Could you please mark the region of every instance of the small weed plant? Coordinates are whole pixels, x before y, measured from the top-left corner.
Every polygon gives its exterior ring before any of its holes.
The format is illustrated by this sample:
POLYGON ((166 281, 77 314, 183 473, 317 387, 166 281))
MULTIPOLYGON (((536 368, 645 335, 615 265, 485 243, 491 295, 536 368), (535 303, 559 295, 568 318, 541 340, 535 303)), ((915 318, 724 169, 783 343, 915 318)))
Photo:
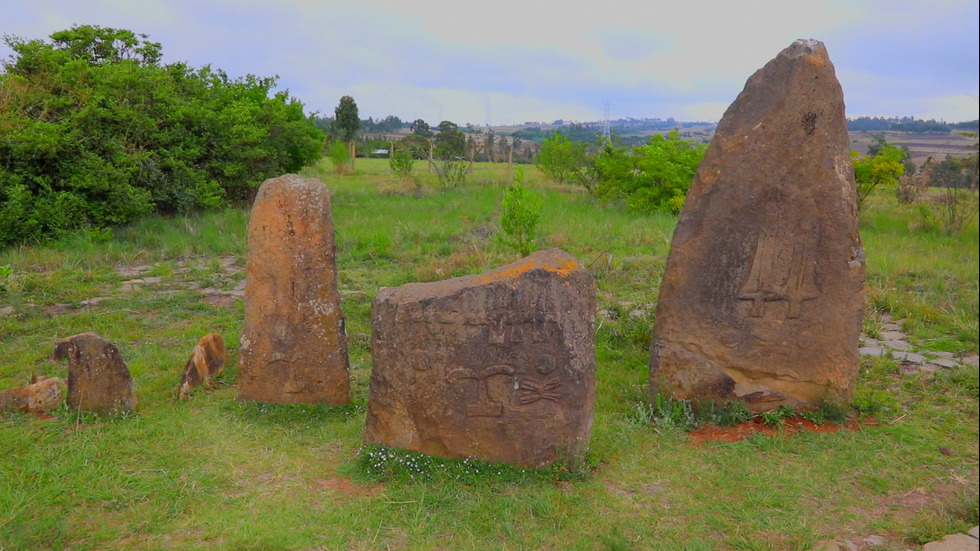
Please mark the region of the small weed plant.
POLYGON ((502 231, 501 240, 504 244, 514 249, 524 256, 529 255, 534 249, 537 229, 543 206, 543 202, 540 196, 530 190, 524 185, 525 176, 523 167, 518 167, 515 177, 515 183, 506 190, 502 201, 500 222, 502 231))
POLYGON ((777 409, 761 413, 760 415, 762 420, 766 425, 775 426, 779 426, 783 424, 787 418, 792 417, 796 415, 796 410, 789 406, 782 404, 777 409))

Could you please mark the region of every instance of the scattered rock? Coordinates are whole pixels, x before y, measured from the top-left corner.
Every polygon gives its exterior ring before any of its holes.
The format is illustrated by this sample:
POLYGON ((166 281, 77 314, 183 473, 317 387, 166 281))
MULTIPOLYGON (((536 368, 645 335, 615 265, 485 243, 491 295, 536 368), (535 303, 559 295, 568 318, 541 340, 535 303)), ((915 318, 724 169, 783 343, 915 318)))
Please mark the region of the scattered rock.
POLYGON ((876 535, 872 535, 863 539, 866 545, 874 547, 878 547, 882 546, 886 544, 886 538, 876 535))
POLYGON ((964 534, 953 534, 945 537, 940 541, 928 543, 923 547, 923 551, 975 551, 980 550, 980 540, 964 534))
POLYGON ((976 526, 969 530, 968 535, 974 538, 980 540, 980 527, 976 526))
POLYGON ((881 347, 863 347, 859 349, 859 355, 864 356, 878 357, 882 357, 887 354, 887 350, 881 347))
POLYGON ((414 283, 380 290, 372 304, 372 351, 374 359, 364 440, 368 444, 381 444, 443 457, 480 459, 533 467, 579 456, 586 449, 591 433, 595 394, 595 285, 593 277, 572 255, 557 249, 538 252, 518 262, 482 274, 429 283, 414 283))
POLYGON ((29 413, 42 413, 55 410, 60 407, 64 400, 63 394, 67 385, 63 379, 56 377, 33 376, 30 385, 8 389, 0 392, 0 411, 19 411, 29 413))
POLYGON ((903 332, 899 331, 882 331, 879 336, 881 341, 903 341, 907 340, 907 336, 903 332))
POLYGON ((153 267, 149 265, 135 265, 133 266, 119 266, 115 268, 116 273, 122 277, 127 277, 131 278, 139 276, 149 271, 153 267))
POLYGON ((116 347, 104 339, 93 333, 83 333, 58 341, 52 357, 57 361, 67 358, 69 362, 68 371, 68 404, 73 409, 100 414, 122 413, 134 410, 137 404, 132 378, 116 347))
POLYGON ((185 365, 182 378, 179 394, 180 399, 186 399, 192 389, 201 384, 210 385, 211 379, 222 371, 227 356, 222 335, 215 333, 210 333, 201 338, 193 350, 191 356, 185 365))
POLYGON ((955 359, 955 355, 951 352, 939 351, 931 351, 930 354, 934 356, 939 358, 950 359, 950 360, 955 359))
POLYGON ((936 359, 929 360, 929 364, 942 368, 947 369, 952 369, 960 365, 955 361, 950 359, 942 358, 934 358, 936 359))
POLYGON ((5 307, 0 307, 0 315, 11 315, 15 313, 15 307, 13 306, 3 306, 5 307))
POLYGON ((826 399, 850 402, 859 365, 858 344, 865 307, 864 291, 865 261, 859 233, 855 186, 841 88, 824 45, 816 40, 798 40, 752 76, 723 117, 692 184, 677 224, 660 291, 651 350, 651 397, 662 392, 679 399, 728 401, 741 398, 752 411, 770 410, 784 404, 794 408, 826 399))
POLYGON ((85 307, 95 306, 107 300, 111 300, 112 297, 94 297, 89 299, 83 300, 80 304, 85 307))
POLYGON ((909 343, 903 340, 892 340, 888 341, 885 341, 880 344, 885 347, 894 350, 908 351, 912 347, 910 347, 909 343))
POLYGON ((922 365, 926 363, 926 358, 919 354, 909 352, 893 351, 892 354, 892 358, 900 362, 918 365, 922 365))
POLYGON ((329 191, 320 181, 291 174, 265 181, 259 189, 248 225, 248 255, 246 270, 248 284, 245 289, 245 318, 240 350, 239 373, 239 400, 281 403, 322 403, 334 405, 345 404, 350 401, 347 345, 337 283, 336 254, 329 191))
POLYGON ((973 356, 964 357, 959 360, 962 364, 974 367, 978 367, 980 364, 980 358, 975 355, 973 356))

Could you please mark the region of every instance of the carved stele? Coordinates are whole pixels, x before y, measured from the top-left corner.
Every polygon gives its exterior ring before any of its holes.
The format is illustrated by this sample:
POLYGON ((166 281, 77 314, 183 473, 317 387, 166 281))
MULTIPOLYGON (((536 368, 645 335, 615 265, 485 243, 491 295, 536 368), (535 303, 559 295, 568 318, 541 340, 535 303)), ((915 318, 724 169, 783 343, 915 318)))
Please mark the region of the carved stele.
POLYGON ((136 408, 137 401, 132 378, 116 347, 108 341, 91 332, 76 335, 59 341, 56 345, 52 358, 56 361, 68 359, 68 405, 73 409, 102 415, 131 412, 136 408))
POLYGON ((859 362, 858 343, 864 307, 864 255, 858 230, 856 196, 842 92, 824 45, 816 40, 799 40, 754 74, 723 117, 694 180, 677 224, 661 288, 651 349, 651 398, 659 392, 679 399, 724 401, 740 398, 754 411, 769 410, 784 404, 795 407, 814 405, 822 399, 847 401, 852 397, 859 362))
POLYGON ((483 274, 430 283, 416 283, 380 290, 372 306, 372 332, 373 368, 364 441, 450 458, 470 457, 525 466, 538 466, 580 455, 586 450, 591 432, 595 392, 595 357, 594 334, 595 293, 593 277, 574 257, 556 248, 536 253, 516 263, 483 274))
POLYGON ((279 403, 322 403, 332 405, 347 404, 350 400, 348 352, 337 282, 336 256, 329 190, 320 181, 291 174, 265 181, 259 189, 248 225, 248 257, 246 265, 245 316, 239 359, 239 400, 279 403))

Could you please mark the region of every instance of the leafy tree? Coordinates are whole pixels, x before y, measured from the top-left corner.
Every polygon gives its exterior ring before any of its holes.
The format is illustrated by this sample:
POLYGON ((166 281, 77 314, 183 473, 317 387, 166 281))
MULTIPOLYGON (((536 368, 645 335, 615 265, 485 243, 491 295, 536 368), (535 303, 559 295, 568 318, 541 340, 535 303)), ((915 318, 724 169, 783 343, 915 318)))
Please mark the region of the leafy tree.
POLYGON ((441 158, 446 159, 451 159, 464 156, 466 141, 465 136, 456 124, 450 121, 442 121, 438 127, 439 131, 435 137, 436 154, 441 158))
POLYGON ((58 235, 79 227, 100 227, 127 222, 149 212, 179 212, 222 205, 231 200, 247 198, 263 179, 299 169, 320 156, 323 135, 303 112, 303 105, 283 92, 270 95, 276 79, 251 76, 235 80, 209 66, 195 71, 182 63, 160 65, 161 46, 129 31, 91 26, 80 26, 53 34, 50 41, 3 37, 13 53, 0 70, 0 247, 26 240, 58 235))
POLYGON ((417 119, 411 124, 410 128, 411 132, 415 135, 417 135, 427 139, 431 139, 434 134, 429 125, 423 119, 417 119))
POLYGON ((854 161, 855 178, 857 189, 858 208, 861 208, 865 199, 878 187, 894 187, 905 172, 906 167, 904 161, 907 152, 892 144, 886 143, 875 148, 875 155, 869 154, 862 157, 856 152, 852 151, 852 157, 854 161))
POLYGON ((539 153, 537 163, 540 170, 558 183, 562 183, 581 165, 585 162, 587 145, 584 143, 574 142, 561 133, 555 132, 552 137, 544 140, 539 153))
POLYGON ((338 105, 335 109, 335 125, 338 129, 341 139, 349 143, 353 141, 360 126, 360 122, 357 105, 351 96, 345 95, 340 100, 338 105))

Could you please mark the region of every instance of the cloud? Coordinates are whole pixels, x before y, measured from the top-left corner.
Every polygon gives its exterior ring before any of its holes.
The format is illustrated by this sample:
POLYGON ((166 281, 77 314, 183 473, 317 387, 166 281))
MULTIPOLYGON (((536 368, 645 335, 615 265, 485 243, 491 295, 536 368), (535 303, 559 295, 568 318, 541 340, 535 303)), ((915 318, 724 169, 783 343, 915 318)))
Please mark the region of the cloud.
POLYGON ((369 0, 357 3, 315 0, 141 0, 36 0, 28 7, 20 0, 0 0, 6 32, 37 39, 76 23, 120 27, 146 33, 163 45, 165 61, 185 61, 194 66, 211 64, 233 75, 280 75, 280 85, 302 99, 309 108, 331 113, 341 94, 354 94, 363 115, 438 118, 438 104, 458 122, 484 122, 486 99, 490 98, 492 123, 553 119, 592 120, 601 117, 603 101, 610 102, 613 115, 716 119, 741 90, 747 78, 797 38, 817 38, 825 41, 843 84, 849 113, 882 115, 944 113, 952 120, 977 118, 977 96, 978 84, 978 8, 975 0, 882 0, 852 1, 756 0, 659 3, 646 0, 611 0, 585 7, 562 0, 498 0, 489 4, 463 6, 457 1, 369 0))

